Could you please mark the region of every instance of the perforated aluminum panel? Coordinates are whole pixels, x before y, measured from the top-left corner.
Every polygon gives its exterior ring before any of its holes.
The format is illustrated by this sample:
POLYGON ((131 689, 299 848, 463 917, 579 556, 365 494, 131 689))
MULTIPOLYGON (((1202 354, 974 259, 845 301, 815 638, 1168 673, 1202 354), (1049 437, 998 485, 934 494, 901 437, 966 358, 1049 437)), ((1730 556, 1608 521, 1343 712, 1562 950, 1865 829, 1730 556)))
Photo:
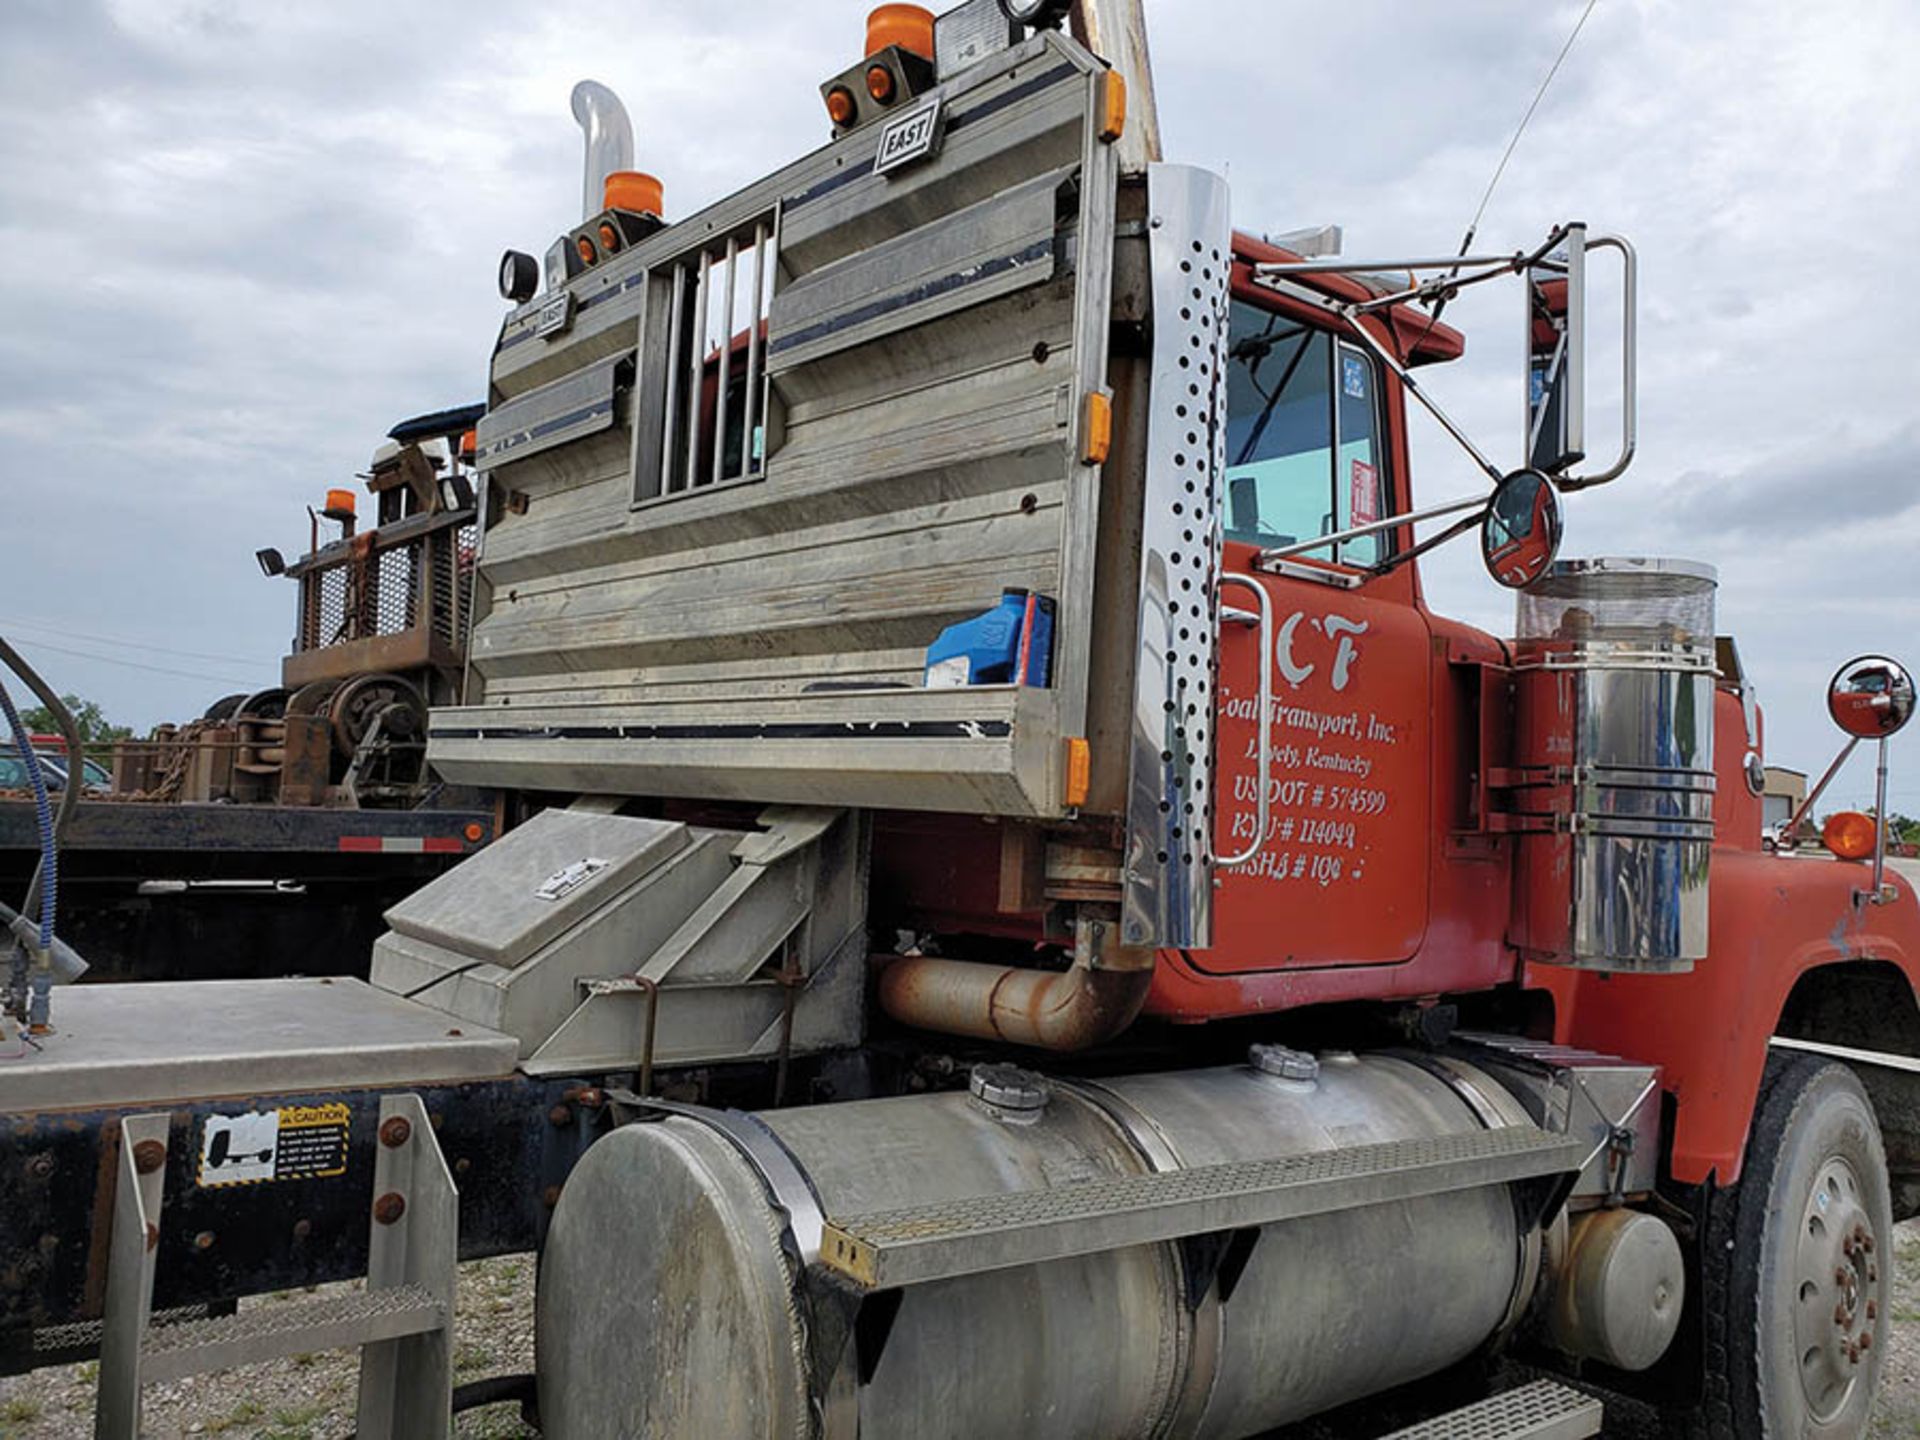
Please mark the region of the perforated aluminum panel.
POLYGON ((1130 946, 1205 946, 1211 943, 1214 682, 1216 654, 1221 485, 1225 461, 1225 354, 1231 251, 1228 185, 1220 176, 1190 166, 1156 165, 1149 168, 1149 232, 1153 287, 1153 368, 1138 610, 1138 649, 1127 812, 1128 835, 1123 890, 1123 941, 1130 946))

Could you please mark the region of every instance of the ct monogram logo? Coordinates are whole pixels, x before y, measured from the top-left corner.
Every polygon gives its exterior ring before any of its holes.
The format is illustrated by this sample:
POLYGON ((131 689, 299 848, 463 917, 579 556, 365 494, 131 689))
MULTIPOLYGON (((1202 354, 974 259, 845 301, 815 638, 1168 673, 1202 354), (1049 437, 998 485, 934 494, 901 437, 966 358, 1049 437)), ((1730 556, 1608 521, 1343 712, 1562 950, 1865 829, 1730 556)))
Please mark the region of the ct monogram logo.
POLYGON ((1309 628, 1335 644, 1331 665, 1331 683, 1333 691, 1342 692, 1347 688, 1361 653, 1355 638, 1366 634, 1370 625, 1331 613, 1321 617, 1309 617, 1305 611, 1295 611, 1280 627, 1275 643, 1277 664, 1282 675, 1293 688, 1298 689, 1318 669, 1315 661, 1300 662, 1296 654, 1296 641, 1301 622, 1306 621, 1309 628))

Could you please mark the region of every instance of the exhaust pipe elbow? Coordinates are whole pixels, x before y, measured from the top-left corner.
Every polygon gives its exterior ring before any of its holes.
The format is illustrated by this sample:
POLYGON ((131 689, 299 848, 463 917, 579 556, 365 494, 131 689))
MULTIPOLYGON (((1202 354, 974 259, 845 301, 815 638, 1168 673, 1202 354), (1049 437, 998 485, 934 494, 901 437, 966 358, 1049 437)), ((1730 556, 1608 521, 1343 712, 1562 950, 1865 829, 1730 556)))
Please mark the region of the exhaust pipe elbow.
POLYGON ((1125 950, 1110 941, 1118 926, 1104 920, 1078 923, 1074 964, 1062 973, 922 956, 903 957, 890 963, 879 978, 879 1001, 885 1013, 902 1024, 948 1034, 1058 1051, 1078 1051, 1112 1040, 1125 1031, 1139 1015, 1151 984, 1154 959, 1152 950, 1125 950))
POLYGON ((610 173, 634 169, 634 143, 630 119, 622 102, 610 88, 594 80, 579 81, 571 93, 571 111, 584 133, 583 221, 604 209, 605 179, 610 173))

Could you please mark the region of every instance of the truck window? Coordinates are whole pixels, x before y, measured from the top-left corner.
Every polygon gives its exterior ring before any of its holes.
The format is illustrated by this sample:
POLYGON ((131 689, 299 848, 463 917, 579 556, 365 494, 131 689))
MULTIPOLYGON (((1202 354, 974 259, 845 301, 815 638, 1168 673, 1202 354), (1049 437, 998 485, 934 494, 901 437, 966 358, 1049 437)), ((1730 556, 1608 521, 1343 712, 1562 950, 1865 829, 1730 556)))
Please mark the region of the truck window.
MULTIPOLYGON (((1226 533, 1230 539, 1271 546, 1293 542, 1384 517, 1387 497, 1378 451, 1377 375, 1372 359, 1362 351, 1300 322, 1235 302, 1232 308, 1228 394, 1226 533)), ((1377 563, 1384 551, 1384 537, 1372 536, 1347 543, 1338 559, 1360 567, 1377 563)))

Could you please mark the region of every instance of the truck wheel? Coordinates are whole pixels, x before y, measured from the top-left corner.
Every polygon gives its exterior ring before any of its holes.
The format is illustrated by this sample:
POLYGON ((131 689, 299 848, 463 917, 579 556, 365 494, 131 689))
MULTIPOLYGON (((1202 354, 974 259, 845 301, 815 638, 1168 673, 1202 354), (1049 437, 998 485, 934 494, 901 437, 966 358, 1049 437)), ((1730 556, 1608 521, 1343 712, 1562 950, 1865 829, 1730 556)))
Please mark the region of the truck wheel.
POLYGON ((1856 1440, 1865 1433, 1888 1336, 1887 1304, 1891 1277, 1892 1229, 1887 1163, 1876 1115, 1858 1079, 1846 1067, 1813 1057, 1779 1057, 1769 1062, 1739 1184, 1716 1197, 1706 1231, 1702 1264, 1705 1347, 1704 1403, 1680 1421, 1680 1433, 1701 1440, 1856 1440))

